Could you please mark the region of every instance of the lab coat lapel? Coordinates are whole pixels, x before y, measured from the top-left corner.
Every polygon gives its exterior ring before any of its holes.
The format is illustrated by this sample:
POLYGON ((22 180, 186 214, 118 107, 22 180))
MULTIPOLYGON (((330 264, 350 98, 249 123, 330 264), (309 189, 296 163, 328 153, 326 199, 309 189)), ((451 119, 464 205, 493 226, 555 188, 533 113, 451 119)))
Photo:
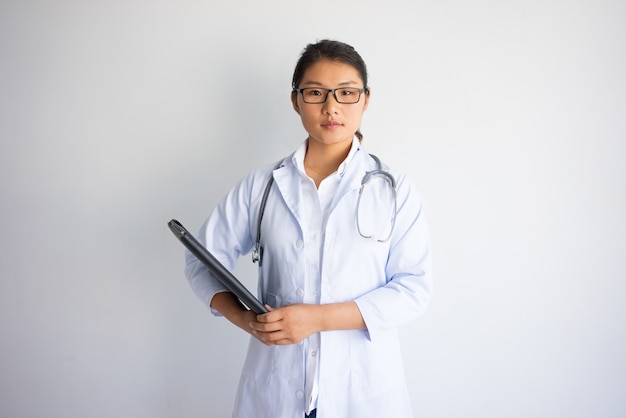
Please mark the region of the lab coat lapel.
MULTIPOLYGON (((274 180, 286 204, 300 225, 302 225, 301 196, 301 174, 292 162, 292 155, 285 160, 285 165, 273 171, 274 180)), ((375 170, 375 164, 364 150, 359 149, 352 159, 345 168, 345 172, 341 181, 330 208, 331 213, 340 201, 353 193, 358 193, 361 184, 361 180, 368 170, 375 170)))
POLYGON ((286 161, 285 165, 273 171, 274 181, 285 203, 296 219, 299 225, 302 225, 301 196, 301 180, 300 175, 293 163, 290 156, 286 161))
POLYGON ((367 167, 366 162, 369 157, 370 156, 361 149, 360 148, 345 168, 345 172, 341 181, 330 208, 331 213, 341 200, 353 193, 358 193, 358 189, 360 188, 362 178, 366 173, 367 167))

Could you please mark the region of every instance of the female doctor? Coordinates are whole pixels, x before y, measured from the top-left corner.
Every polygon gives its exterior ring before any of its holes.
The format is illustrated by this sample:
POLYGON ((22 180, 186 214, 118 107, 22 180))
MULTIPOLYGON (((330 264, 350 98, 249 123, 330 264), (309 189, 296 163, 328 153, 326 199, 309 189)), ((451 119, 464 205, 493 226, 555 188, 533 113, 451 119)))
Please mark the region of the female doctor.
POLYGON ((404 175, 383 165, 362 148, 359 126, 370 99, 366 67, 360 55, 350 46, 341 42, 324 40, 306 47, 294 70, 291 100, 308 136, 296 151, 275 165, 254 171, 236 185, 218 205, 201 228, 198 239, 231 271, 239 256, 254 250, 260 227, 260 247, 258 295, 270 312, 259 316, 247 309, 213 277, 193 255, 187 253, 186 275, 194 292, 217 315, 222 315, 252 336, 239 385, 233 417, 292 418, 412 417, 412 412, 404 377, 397 328, 423 313, 430 299, 432 285, 429 240, 421 202, 413 185, 404 175), (259 210, 267 188, 266 209, 259 210))

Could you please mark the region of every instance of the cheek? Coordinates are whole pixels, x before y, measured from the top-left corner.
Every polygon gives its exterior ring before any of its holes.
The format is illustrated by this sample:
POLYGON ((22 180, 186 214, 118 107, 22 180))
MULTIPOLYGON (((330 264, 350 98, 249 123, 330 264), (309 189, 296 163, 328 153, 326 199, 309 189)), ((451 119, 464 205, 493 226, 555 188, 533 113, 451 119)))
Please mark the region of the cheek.
POLYGON ((357 108, 359 109, 355 109, 347 114, 348 117, 351 123, 356 125, 360 125, 361 120, 363 116, 364 109, 362 108, 357 108))
POLYGON ((313 110, 309 107, 300 107, 299 114, 304 124, 316 122, 317 121, 320 113, 313 110))

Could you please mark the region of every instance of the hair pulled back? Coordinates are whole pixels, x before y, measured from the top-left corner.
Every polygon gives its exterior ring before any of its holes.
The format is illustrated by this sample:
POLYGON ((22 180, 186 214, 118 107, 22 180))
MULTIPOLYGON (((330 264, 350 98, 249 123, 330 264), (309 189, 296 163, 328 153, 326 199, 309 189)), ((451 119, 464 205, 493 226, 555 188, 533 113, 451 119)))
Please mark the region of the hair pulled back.
MULTIPOLYGON (((365 94, 369 94, 367 68, 365 62, 356 50, 350 45, 339 41, 329 40, 322 40, 315 43, 308 44, 303 51, 295 67, 292 80, 292 89, 297 89, 307 69, 319 61, 324 60, 328 60, 340 62, 351 66, 357 70, 366 90, 365 94)), ((354 132, 360 142, 363 137, 360 131, 354 132)), ((294 90, 291 94, 297 94, 294 90)))

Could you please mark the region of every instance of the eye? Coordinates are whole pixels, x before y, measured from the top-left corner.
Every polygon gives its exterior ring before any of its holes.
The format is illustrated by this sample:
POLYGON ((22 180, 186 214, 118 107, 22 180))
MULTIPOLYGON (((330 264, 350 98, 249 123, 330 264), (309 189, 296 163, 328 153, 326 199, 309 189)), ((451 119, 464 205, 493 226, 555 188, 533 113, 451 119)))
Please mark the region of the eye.
POLYGON ((307 96, 311 96, 313 97, 320 96, 323 94, 322 90, 314 88, 306 88, 308 89, 303 89, 303 94, 307 96))

